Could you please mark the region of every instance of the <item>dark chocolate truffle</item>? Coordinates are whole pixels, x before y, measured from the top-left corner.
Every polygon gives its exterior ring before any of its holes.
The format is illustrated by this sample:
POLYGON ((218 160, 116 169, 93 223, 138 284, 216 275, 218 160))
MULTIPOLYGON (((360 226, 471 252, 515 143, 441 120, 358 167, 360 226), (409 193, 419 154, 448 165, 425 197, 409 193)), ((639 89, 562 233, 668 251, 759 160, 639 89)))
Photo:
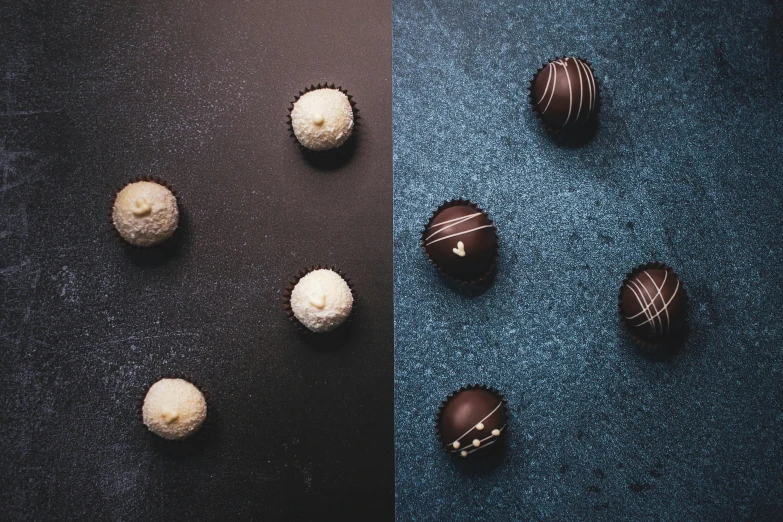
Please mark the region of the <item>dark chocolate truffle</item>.
POLYGON ((687 296, 679 277, 670 267, 660 264, 652 264, 639 267, 629 274, 623 284, 620 293, 620 315, 628 331, 637 339, 655 344, 666 343, 682 330, 687 318, 687 296))
POLYGON ((596 110, 598 94, 594 75, 589 64, 581 59, 569 57, 552 60, 537 72, 531 83, 530 93, 535 112, 545 124, 555 129, 574 128, 584 125, 592 116, 596 110))
POLYGON ((493 223, 486 214, 474 204, 460 199, 443 205, 435 212, 422 236, 422 242, 429 258, 436 267, 446 274, 461 280, 470 282, 478 280, 487 275, 493 269, 497 253, 497 232, 493 223))
POLYGON ((471 386, 464 388, 448 397, 441 406, 436 426, 442 445, 447 452, 454 456, 467 457, 491 446, 498 442, 506 430, 508 415, 506 401, 496 390, 482 386, 471 386))

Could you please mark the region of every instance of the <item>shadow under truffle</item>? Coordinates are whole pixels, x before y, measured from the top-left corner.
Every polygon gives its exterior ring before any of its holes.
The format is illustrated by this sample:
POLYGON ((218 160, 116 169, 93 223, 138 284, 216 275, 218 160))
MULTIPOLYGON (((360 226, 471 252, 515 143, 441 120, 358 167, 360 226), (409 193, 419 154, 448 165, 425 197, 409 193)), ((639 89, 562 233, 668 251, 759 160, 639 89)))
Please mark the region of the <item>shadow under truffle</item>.
POLYGON ((164 265, 170 260, 181 255, 187 245, 190 238, 190 225, 188 216, 183 206, 179 203, 179 218, 177 228, 171 237, 159 244, 151 247, 137 247, 120 238, 124 246, 126 255, 133 264, 141 266, 149 266, 151 267, 164 265))
POLYGON ((441 280, 445 282, 448 287, 454 292, 467 297, 477 297, 485 293, 493 285, 496 278, 497 268, 496 266, 489 274, 484 277, 481 281, 472 283, 464 282, 444 274, 438 271, 438 275, 441 280))
POLYGON ((631 347, 644 358, 651 362, 666 362, 671 360, 683 352, 686 343, 690 333, 690 325, 687 321, 680 330, 680 331, 672 335, 666 343, 655 347, 638 344, 627 331, 621 330, 620 333, 625 343, 631 347))
POLYGON ((506 448, 506 442, 504 437, 501 443, 485 450, 486 453, 480 457, 468 458, 448 457, 459 471, 467 474, 476 475, 482 475, 489 474, 502 465, 505 458, 506 448))
POLYGON ((336 148, 325 151, 312 151, 300 146, 301 153, 306 162, 312 167, 321 171, 330 171, 338 169, 348 163, 355 154, 358 144, 358 140, 357 133, 354 132, 348 140, 342 145, 336 148))
POLYGON ((323 352, 334 351, 338 350, 343 347, 348 340, 354 335, 356 328, 356 317, 357 311, 355 307, 346 322, 330 332, 320 333, 299 330, 298 332, 304 344, 309 348, 323 352))
POLYGON ((599 129, 599 114, 595 113, 583 126, 576 129, 563 129, 552 135, 552 138, 556 145, 566 148, 576 149, 586 145, 592 141, 598 133, 599 129))

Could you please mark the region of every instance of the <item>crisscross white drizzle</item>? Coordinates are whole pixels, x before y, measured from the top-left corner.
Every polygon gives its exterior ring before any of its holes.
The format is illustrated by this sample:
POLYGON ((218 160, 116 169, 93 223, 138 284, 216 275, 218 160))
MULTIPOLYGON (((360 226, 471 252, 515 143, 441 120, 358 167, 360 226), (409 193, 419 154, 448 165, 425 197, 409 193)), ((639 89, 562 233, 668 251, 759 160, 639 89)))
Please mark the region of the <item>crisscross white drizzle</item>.
POLYGON ((635 279, 630 280, 627 287, 632 293, 641 307, 641 311, 631 316, 626 316, 627 320, 632 321, 637 318, 645 320, 636 324, 632 324, 633 327, 640 327, 645 325, 649 325, 653 334, 657 335, 669 333, 671 329, 671 321, 668 310, 670 304, 678 294, 680 285, 679 279, 676 279, 676 285, 674 290, 668 300, 664 299, 662 292, 668 277, 668 271, 664 271, 664 276, 663 280, 659 286, 648 272, 642 272, 650 280, 650 284, 656 289, 655 294, 652 294, 648 286, 639 282, 635 279), (659 304, 656 304, 656 300, 659 300, 659 304))

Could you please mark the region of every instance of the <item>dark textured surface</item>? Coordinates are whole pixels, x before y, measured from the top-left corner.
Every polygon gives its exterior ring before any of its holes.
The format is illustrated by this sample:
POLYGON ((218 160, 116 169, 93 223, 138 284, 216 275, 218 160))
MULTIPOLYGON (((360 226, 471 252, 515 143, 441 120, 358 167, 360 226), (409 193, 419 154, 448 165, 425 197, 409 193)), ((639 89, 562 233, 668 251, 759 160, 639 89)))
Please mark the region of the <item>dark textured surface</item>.
POLYGON ((458 3, 441 0, 396 0, 394 4, 395 263, 397 519, 402 520, 780 520, 783 512, 783 412, 782 241, 783 83, 779 62, 783 52, 783 6, 778 2, 641 2, 532 2, 458 3), (427 262, 417 242, 422 227, 437 204, 454 197, 467 197, 484 207, 498 226, 501 243, 497 279, 482 295, 468 296, 444 282, 427 262), (634 265, 653 260, 668 262, 682 275, 691 300, 691 334, 682 352, 664 362, 645 359, 623 334, 617 317, 617 295, 622 278, 634 265), (593 62, 603 98, 597 135, 581 147, 556 146, 531 115, 526 90, 533 71, 553 56, 580 55, 593 62), (432 423, 441 399, 460 386, 474 381, 496 386, 508 397, 511 419, 507 450, 500 465, 473 471, 458 466, 439 450, 432 423))
POLYGON ((338 2, 241 2, 154 2, 145 7, 110 8, 106 3, 5 2, 0 10, 0 252, 0 520, 308 520, 335 515, 351 520, 372 505, 381 520, 393 518, 392 403, 391 8, 387 0, 338 2), (285 124, 287 105, 301 87, 326 79, 341 84, 354 94, 362 115, 361 135, 353 156, 343 167, 324 172, 307 163, 290 139, 285 124), (297 270, 312 263, 336 263, 355 282, 360 312, 346 338, 324 348, 308 343, 286 321, 280 301, 281 290, 297 270), (145 174, 161 175, 178 190, 185 220, 166 257, 129 254, 111 232, 107 213, 114 191, 130 178, 145 174), (184 445, 163 445, 143 429, 139 417, 143 387, 169 372, 182 373, 200 384, 209 396, 209 423, 200 439, 184 445))

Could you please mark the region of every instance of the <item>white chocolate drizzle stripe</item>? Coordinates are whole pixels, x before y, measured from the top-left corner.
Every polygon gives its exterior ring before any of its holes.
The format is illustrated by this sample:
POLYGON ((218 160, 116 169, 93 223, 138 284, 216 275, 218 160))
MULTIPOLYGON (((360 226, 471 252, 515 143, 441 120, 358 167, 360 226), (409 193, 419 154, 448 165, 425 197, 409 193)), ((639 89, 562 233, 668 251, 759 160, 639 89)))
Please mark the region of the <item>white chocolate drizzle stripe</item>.
MULTIPOLYGON (((552 73, 550 69, 545 89, 540 99, 536 103, 537 105, 541 103, 541 102, 544 98, 549 88, 550 83, 552 79, 552 73)), ((547 66, 547 69, 549 69, 549 66, 547 66)))
POLYGON ((579 116, 580 116, 583 103, 584 94, 584 90, 582 80, 582 72, 578 62, 578 60, 574 59, 574 63, 576 68, 579 79, 579 84, 580 88, 579 93, 579 108, 575 119, 575 123, 579 121, 579 116))
POLYGON ((555 94, 557 77, 557 70, 556 65, 562 65, 567 78, 569 90, 569 110, 564 125, 568 124, 572 115, 573 99, 573 93, 568 70, 567 65, 568 60, 573 60, 579 76, 579 106, 577 114, 575 118, 575 124, 579 119, 585 97, 587 97, 589 107, 586 113, 586 120, 590 117, 596 100, 597 90, 594 76, 590 67, 578 59, 569 57, 567 58, 553 61, 548 64, 546 68, 551 68, 543 94, 536 104, 540 104, 546 96, 551 86, 552 91, 547 102, 546 107, 540 112, 543 114, 547 111, 555 94), (589 92, 584 92, 585 83, 589 92), (582 76, 583 71, 585 78, 583 83, 582 76))
POLYGON ((588 88, 588 102, 589 100, 588 119, 593 107, 593 91, 590 78, 592 75, 592 73, 586 64, 582 63, 579 59, 577 62, 582 69, 584 70, 586 79, 586 83, 588 88))
MULTIPOLYGON (((502 427, 497 430, 500 432, 497 436, 491 435, 483 439, 480 439, 480 447, 474 447, 473 451, 477 450, 484 446, 485 441, 499 437, 507 425, 503 425, 502 427)), ((453 444, 450 446, 446 446, 452 448, 450 451, 453 453, 459 453, 463 450, 461 445, 459 449, 453 449, 453 444)), ((490 444, 486 444, 487 447, 490 444)))
POLYGON ((492 227, 494 226, 490 224, 491 225, 486 225, 474 228, 466 231, 460 232, 442 237, 426 243, 425 246, 427 246, 446 239, 459 236, 482 229, 492 227))
MULTIPOLYGON (((659 291, 653 296, 645 285, 640 285, 644 292, 650 300, 650 307, 652 310, 648 313, 658 312, 658 308, 655 302, 660 292, 659 291)), ((656 331, 655 315, 653 315, 651 319, 651 324, 653 328, 653 331, 656 331)), ((661 329, 662 331, 662 325, 660 325, 661 329)), ((657 289, 657 285, 655 285, 657 289)))
POLYGON ((572 112, 573 96, 569 72, 568 74, 567 63, 563 63, 565 73, 566 75, 569 92, 569 109, 567 117, 563 125, 566 125, 570 119, 571 113, 572 112))
POLYGON ((553 62, 549 64, 552 68, 552 73, 549 75, 554 74, 554 76, 552 88, 552 92, 546 106, 542 112, 543 115, 547 110, 549 106, 550 105, 555 92, 555 88, 557 79, 557 72, 556 67, 554 62, 553 62))
POLYGON ((638 327, 649 323, 654 333, 658 333, 658 328, 660 328, 660 333, 668 333, 671 328, 671 319, 669 315, 668 308, 670 304, 678 293, 680 284, 679 280, 676 281, 676 286, 668 301, 664 301, 662 294, 662 290, 668 277, 668 270, 660 287, 655 282, 649 273, 645 273, 656 288, 657 292, 653 298, 644 286, 638 283, 634 280, 630 281, 636 289, 629 287, 642 308, 640 312, 632 316, 626 316, 626 319, 631 320, 637 318, 644 313, 646 320, 633 326, 638 327), (660 310, 653 302, 660 296, 663 304, 660 310), (642 292, 642 288, 651 300, 647 302, 642 292), (666 324, 664 328, 663 316, 661 316, 665 313, 666 324), (655 311, 654 315, 650 309, 651 308, 655 311), (655 320, 659 321, 657 327, 655 320))
POLYGON ((501 400, 498 405, 486 416, 484 418, 477 422, 467 431, 450 444, 447 446, 453 446, 453 442, 459 442, 463 438, 469 433, 474 430, 477 424, 482 423, 486 420, 492 415, 502 406, 503 402, 501 400))
POLYGON ((433 233, 428 236, 425 240, 428 240, 434 236, 442 232, 447 229, 451 228, 476 217, 482 214, 479 212, 468 216, 457 218, 457 221, 441 228, 433 232, 433 227, 438 227, 455 220, 449 220, 449 222, 444 222, 434 225, 430 226, 429 231, 433 233))
MULTIPOLYGON (((666 316, 666 334, 670 331, 671 324, 671 320, 668 311, 669 304, 670 304, 678 292, 679 288, 679 281, 677 281, 675 290, 670 299, 663 304, 663 308, 654 315, 649 315, 648 320, 633 326, 641 326, 658 318, 661 323, 662 334, 663 332, 663 326, 661 318, 659 318, 660 314, 665 312, 666 316)), ((640 314, 638 314, 633 317, 636 317, 640 314)))
MULTIPOLYGON (((653 309, 656 313, 652 316, 654 326, 655 322, 654 321, 657 316, 659 325, 660 333, 664 332, 663 331, 663 327, 662 318, 658 316, 660 316, 660 312, 658 309, 658 305, 655 304, 659 296, 661 301, 663 304, 664 299, 661 291, 668 277, 668 271, 664 275, 664 279, 662 283, 661 287, 658 287, 652 277, 649 273, 645 272, 645 274, 656 289, 657 290, 655 295, 651 297, 651 302, 653 309)), ((649 297, 650 293, 646 286, 644 287, 646 292, 649 297)))
POLYGON ((480 450, 483 448, 485 448, 495 443, 497 441, 492 441, 490 442, 474 448, 469 451, 466 451, 466 455, 467 453, 468 455, 472 453, 480 450))
MULTIPOLYGON (((678 291, 679 287, 679 281, 677 281, 677 285, 674 292, 669 300, 664 303, 662 310, 657 312, 656 316, 653 317, 653 319, 659 316, 664 311, 666 315, 666 332, 670 331, 671 324, 671 320, 668 311, 668 307, 671 302, 674 298, 678 291)), ((661 321, 660 317, 658 321, 661 321)), ((645 324, 644 322, 640 324, 645 324)))
MULTIPOLYGON (((658 288, 651 276, 646 271, 645 273, 651 281, 653 285, 657 290, 656 297, 661 294, 661 290, 665 284, 668 277, 668 272, 665 273, 661 288, 658 288)), ((651 303, 646 303, 640 302, 640 305, 642 305, 642 311, 641 311, 633 316, 626 318, 629 319, 633 319, 637 317, 643 313, 647 313, 647 309, 648 310, 651 303)), ((641 292, 642 285, 635 280, 635 279, 631 281, 639 290, 641 292)))
MULTIPOLYGON (((434 223, 430 225, 430 229, 434 227, 440 226, 449 223, 463 219, 468 216, 462 216, 460 217, 454 218, 436 223, 434 223)), ((475 213, 480 215, 480 212, 475 213)), ((473 214, 469 216, 472 216, 476 214, 473 214)))
MULTIPOLYGON (((642 285, 643 290, 650 299, 652 310, 657 313, 652 317, 652 324, 654 332, 655 330, 655 319, 658 315, 658 306, 655 304, 657 299, 660 294, 660 290, 654 282, 649 274, 646 274, 652 282, 658 291, 657 291, 654 297, 646 286, 642 285)), ((663 330, 662 322, 659 326, 661 331, 663 330)), ((659 324, 661 321, 659 318, 659 324)))
MULTIPOLYGON (((652 283, 657 288, 657 292, 653 302, 653 304, 660 295, 660 299, 663 304, 662 311, 666 312, 667 324, 667 332, 669 329, 669 324, 670 324, 667 310, 668 306, 662 294, 662 290, 668 277, 668 272, 664 272, 664 279, 660 287, 657 287, 652 277, 649 273, 645 272, 648 277, 652 283)), ((658 318, 661 333, 663 333, 663 319, 660 315, 661 311, 658 311, 656 305, 656 314, 653 319, 658 318)))
POLYGON ((637 291, 639 285, 634 280, 629 283, 634 286, 628 286, 642 308, 642 313, 644 313, 647 319, 646 323, 651 321, 651 314, 649 311, 649 307, 646 302, 640 289, 637 291))
POLYGON ((642 284, 635 280, 631 283, 636 287, 639 297, 636 298, 641 300, 639 304, 646 305, 644 309, 647 320, 644 324, 649 322, 654 333, 658 332, 653 317, 653 311, 650 309, 656 310, 650 294, 642 284))

